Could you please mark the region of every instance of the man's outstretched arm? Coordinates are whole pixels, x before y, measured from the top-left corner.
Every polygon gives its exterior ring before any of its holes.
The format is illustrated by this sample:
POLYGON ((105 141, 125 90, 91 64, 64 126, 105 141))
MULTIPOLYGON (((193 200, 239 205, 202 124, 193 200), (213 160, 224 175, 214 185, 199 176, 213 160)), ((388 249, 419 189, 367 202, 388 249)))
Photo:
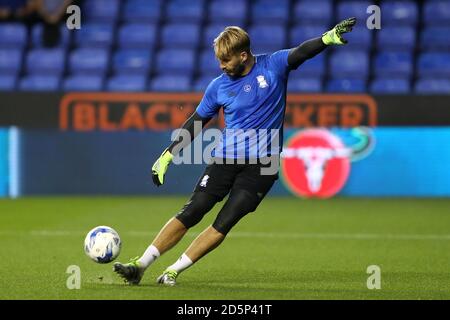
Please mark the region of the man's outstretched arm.
POLYGON ((210 118, 203 118, 195 111, 185 122, 181 128, 180 132, 168 148, 165 149, 161 155, 156 161, 152 167, 152 179, 155 185, 159 186, 164 183, 164 176, 174 156, 178 154, 184 147, 188 146, 201 131, 204 125, 209 122, 210 118), (195 125, 196 122, 201 123, 201 126, 195 125))
POLYGON ((332 29, 326 32, 320 37, 308 40, 304 42, 298 46, 290 50, 288 56, 288 63, 291 68, 295 69, 307 60, 315 56, 324 50, 327 46, 332 45, 342 45, 348 43, 342 36, 343 33, 350 32, 356 23, 356 18, 350 18, 340 22, 332 29))

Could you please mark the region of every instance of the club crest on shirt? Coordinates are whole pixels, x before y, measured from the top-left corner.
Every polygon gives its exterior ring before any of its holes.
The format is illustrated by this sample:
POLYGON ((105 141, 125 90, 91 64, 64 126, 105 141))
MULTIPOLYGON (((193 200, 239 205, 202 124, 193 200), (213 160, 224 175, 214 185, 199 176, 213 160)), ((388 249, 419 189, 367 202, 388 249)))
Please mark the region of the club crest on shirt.
POLYGON ((248 92, 246 93, 250 92, 251 88, 251 85, 248 84, 243 86, 245 87, 243 88, 245 92, 248 92))
POLYGON ((264 88, 268 87, 268 84, 263 75, 260 75, 256 77, 257 81, 258 81, 259 85, 260 88, 264 88))

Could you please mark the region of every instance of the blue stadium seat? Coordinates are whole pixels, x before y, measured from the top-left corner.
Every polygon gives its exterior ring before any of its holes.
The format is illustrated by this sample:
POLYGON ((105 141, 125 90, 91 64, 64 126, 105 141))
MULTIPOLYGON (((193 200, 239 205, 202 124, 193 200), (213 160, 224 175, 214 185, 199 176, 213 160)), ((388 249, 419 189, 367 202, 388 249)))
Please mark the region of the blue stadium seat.
POLYGON ((222 72, 220 68, 219 63, 215 56, 214 51, 211 49, 205 49, 201 52, 200 59, 200 69, 203 75, 218 75, 222 72))
POLYGON ((27 30, 25 24, 15 23, 2 23, 0 26, 0 48, 17 48, 19 49, 25 47, 27 43, 27 30))
POLYGON ((121 48, 144 48, 149 49, 153 48, 156 42, 157 32, 156 34, 157 28, 155 24, 138 24, 133 23, 129 24, 126 24, 121 27, 119 31, 118 39, 118 43, 121 48))
POLYGON ((329 73, 335 75, 347 77, 351 77, 366 78, 369 73, 369 56, 367 52, 359 51, 336 51, 331 54, 330 61, 330 66, 329 73))
POLYGON ((222 23, 218 23, 220 24, 211 24, 209 25, 204 29, 202 41, 202 46, 206 48, 211 48, 212 51, 212 48, 214 39, 224 30, 227 25, 228 24, 222 23))
POLYGON ((377 54, 375 60, 374 69, 376 76, 411 76, 413 71, 413 57, 412 53, 406 52, 381 52, 377 54))
POLYGON ((319 78, 315 77, 313 78, 289 79, 287 89, 290 92, 321 92, 322 90, 322 80, 319 78))
POLYGON ((146 87, 147 77, 144 75, 139 75, 119 74, 108 79, 106 87, 107 91, 119 91, 123 92, 136 91, 146 91, 146 87))
POLYGON ((284 25, 272 24, 268 25, 267 24, 263 25, 254 25, 249 28, 248 32, 251 40, 252 50, 256 53, 272 52, 278 50, 286 48, 286 29, 284 25))
POLYGON ((22 91, 55 91, 59 89, 60 83, 60 77, 56 75, 29 75, 22 78, 19 83, 19 89, 22 91))
MULTIPOLYGON (((32 28, 31 35, 32 39, 32 43, 34 47, 42 47, 44 46, 43 39, 43 25, 42 23, 38 23, 32 28)), ((73 31, 69 31, 66 26, 64 22, 60 27, 60 39, 56 47, 60 47, 65 48, 70 44, 71 38, 72 33, 74 33, 73 31)))
POLYGON ((111 45, 114 39, 114 29, 112 25, 108 24, 88 23, 82 25, 82 29, 75 31, 75 45, 79 47, 103 47, 107 48, 111 45))
POLYGON ((405 78, 377 78, 373 80, 370 86, 370 90, 372 93, 383 94, 405 94, 410 93, 410 83, 409 79, 405 78))
POLYGON ((315 76, 324 76, 326 69, 326 52, 322 52, 322 53, 306 61, 298 67, 297 71, 291 71, 290 78, 306 77, 315 76))
POLYGON ((382 18, 381 16, 382 25, 396 25, 394 26, 406 25, 415 26, 418 20, 418 7, 416 3, 412 1, 407 0, 397 1, 399 0, 393 1, 389 0, 389 1, 384 0, 380 6, 382 18))
POLYGON ((4 75, 8 74, 12 75, 16 75, 20 71, 22 62, 22 50, 18 49, 0 49, 0 74, 4 75))
POLYGON ((191 75, 194 69, 195 58, 194 51, 190 49, 163 49, 158 52, 156 60, 157 63, 156 68, 159 73, 174 73, 187 74, 191 75))
POLYGON ((208 17, 211 22, 225 22, 229 24, 234 24, 242 27, 242 25, 245 21, 248 13, 248 6, 246 1, 236 0, 212 0, 209 5, 209 12, 208 17))
POLYGON ((131 49, 127 50, 120 50, 116 51, 113 61, 113 68, 115 72, 120 73, 137 73, 139 74, 144 73, 148 73, 151 67, 150 61, 152 56, 150 51, 146 50, 131 49))
POLYGON ((166 18, 170 21, 196 22, 202 21, 204 14, 204 0, 192 0, 188 1, 184 0, 171 0, 168 4, 166 8, 166 18))
POLYGON ((194 91, 200 92, 204 92, 211 81, 217 77, 219 75, 213 76, 215 75, 202 75, 202 76, 198 78, 194 81, 193 90, 194 91))
POLYGON ((182 47, 191 48, 196 48, 199 42, 200 38, 200 27, 198 24, 176 23, 172 23, 164 26, 161 33, 161 43, 163 47, 170 48, 178 48, 182 47))
POLYGON ((421 48, 425 50, 437 50, 441 49, 446 50, 450 50, 450 27, 426 27, 422 30, 420 40, 421 48))
POLYGON ((418 79, 420 80, 416 81, 414 89, 415 93, 422 94, 445 94, 447 95, 450 91, 450 79, 418 79))
POLYGON ((429 1, 424 3, 423 12, 423 20, 426 25, 442 26, 445 25, 450 26, 450 2, 447 0, 442 0, 440 1, 429 1))
POLYGON ((370 50, 373 44, 373 37, 374 31, 367 29, 366 24, 357 24, 350 33, 345 33, 344 37, 349 43, 345 46, 348 48, 362 50, 370 50))
POLYGON ((303 42, 310 39, 314 38, 321 37, 324 32, 327 31, 327 28, 320 26, 310 26, 296 25, 290 29, 289 46, 289 47, 293 47, 297 46, 303 42))
POLYGON ((99 91, 103 90, 103 77, 98 75, 74 75, 66 78, 63 83, 63 91, 99 91))
POLYGON ((151 23, 155 23, 159 21, 162 15, 161 11, 161 0, 128 0, 125 4, 123 15, 123 19, 124 21, 136 23, 137 22, 151 23))
POLYGON ((119 14, 120 0, 90 0, 88 1, 84 1, 82 9, 83 14, 83 18, 87 23, 92 22, 116 23, 119 14))
POLYGON ((333 9, 333 3, 329 1, 319 0, 305 0, 296 2, 294 9, 294 19, 296 23, 305 24, 310 25, 310 23, 322 26, 327 30, 332 21, 333 9))
POLYGON ((337 6, 337 20, 340 21, 347 18, 352 17, 356 17, 360 22, 365 22, 368 16, 366 12, 368 7, 373 4, 372 1, 340 1, 337 6))
POLYGON ((415 28, 407 26, 399 27, 388 26, 386 27, 382 27, 381 30, 378 30, 377 47, 382 50, 400 50, 404 51, 409 50, 413 50, 415 46, 416 42, 416 37, 415 28))
POLYGON ((69 61, 69 68, 72 73, 87 73, 104 74, 108 68, 109 58, 108 51, 103 49, 80 48, 75 50, 70 54, 69 61))
POLYGON ((155 91, 164 91, 183 92, 191 90, 190 81, 190 77, 183 75, 161 75, 154 78, 151 82, 150 86, 150 90, 155 91))
POLYGON ((258 0, 253 3, 251 10, 251 16, 253 23, 259 23, 263 22, 267 23, 273 21, 278 23, 283 22, 287 22, 289 17, 289 0, 280 0, 276 1, 270 0, 258 0))
POLYGON ((28 73, 33 74, 51 74, 60 75, 64 72, 66 54, 64 49, 59 48, 53 49, 44 49, 40 48, 29 51, 26 61, 26 68, 28 73))
POLYGON ((421 77, 445 77, 450 78, 450 53, 426 52, 428 53, 423 53, 419 55, 418 60, 418 75, 421 77))
POLYGON ((11 91, 15 90, 15 88, 17 80, 17 76, 15 75, 2 75, 4 74, 0 75, 0 91, 11 91))
POLYGON ((366 81, 362 79, 332 79, 327 82, 326 90, 329 92, 335 92, 354 93, 358 93, 365 92, 366 90, 366 81))

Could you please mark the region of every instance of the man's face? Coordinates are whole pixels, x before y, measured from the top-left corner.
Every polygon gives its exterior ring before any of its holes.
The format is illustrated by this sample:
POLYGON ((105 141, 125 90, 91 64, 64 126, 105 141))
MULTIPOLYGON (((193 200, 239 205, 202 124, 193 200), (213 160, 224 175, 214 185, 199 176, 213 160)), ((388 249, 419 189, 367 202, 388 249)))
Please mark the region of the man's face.
POLYGON ((240 76, 244 70, 245 68, 245 62, 247 59, 247 53, 245 52, 240 53, 242 54, 237 54, 221 59, 219 59, 220 68, 228 75, 233 77, 240 76))

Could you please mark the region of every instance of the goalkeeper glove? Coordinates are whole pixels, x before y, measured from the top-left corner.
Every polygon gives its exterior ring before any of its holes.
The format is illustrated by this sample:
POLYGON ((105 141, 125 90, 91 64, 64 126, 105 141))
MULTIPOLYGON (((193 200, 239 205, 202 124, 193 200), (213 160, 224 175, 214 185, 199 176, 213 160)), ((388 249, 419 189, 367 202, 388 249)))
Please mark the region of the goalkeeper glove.
POLYGON ((346 41, 342 36, 343 33, 346 33, 352 31, 352 27, 356 24, 356 19, 357 18, 353 17, 344 20, 337 24, 333 29, 326 32, 322 35, 322 41, 327 45, 342 45, 347 43, 347 39, 346 41))
POLYGON ((156 161, 152 167, 152 179, 154 184, 158 187, 164 183, 164 176, 171 162, 172 162, 173 156, 168 149, 165 149, 161 155, 156 161))

